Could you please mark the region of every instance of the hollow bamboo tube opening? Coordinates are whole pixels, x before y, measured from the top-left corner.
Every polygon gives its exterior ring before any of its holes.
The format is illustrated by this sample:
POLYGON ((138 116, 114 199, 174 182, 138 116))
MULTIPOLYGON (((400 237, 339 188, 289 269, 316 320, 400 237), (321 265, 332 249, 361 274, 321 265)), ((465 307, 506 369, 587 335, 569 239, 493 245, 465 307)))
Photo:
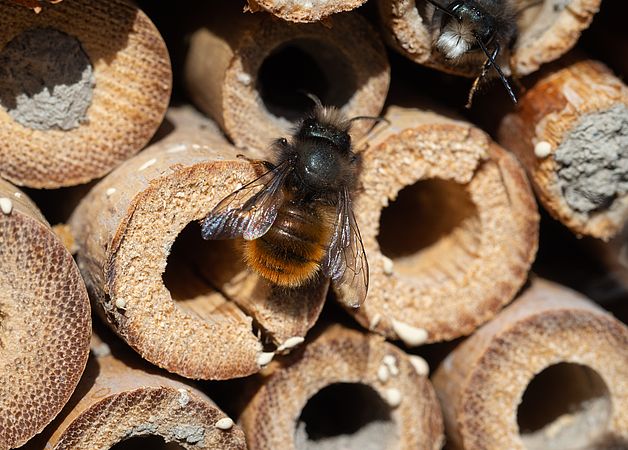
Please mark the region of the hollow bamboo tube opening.
POLYGON ((261 383, 252 400, 245 408, 240 419, 250 449, 278 448, 299 450, 329 448, 359 448, 371 446, 381 449, 406 448, 438 449, 442 444, 442 422, 437 402, 425 373, 418 373, 410 357, 378 336, 365 334, 336 325, 326 329, 311 341, 300 355, 290 356, 284 364, 272 364, 257 382, 261 383))
POLYGON ((111 348, 96 335, 92 341, 92 353, 85 373, 76 391, 68 405, 49 427, 28 446, 27 450, 41 448, 63 450, 121 449, 126 450, 141 449, 162 450, 197 449, 220 450, 244 450, 246 446, 243 433, 206 395, 192 385, 156 370, 116 344, 111 348))
POLYGON ((236 157, 237 151, 223 139, 213 123, 184 108, 168 115, 175 124, 175 131, 140 155, 128 161, 98 184, 80 204, 70 221, 78 247, 78 261, 100 311, 114 330, 145 358, 158 366, 191 378, 222 379, 244 376, 256 372, 269 361, 276 349, 291 338, 301 338, 315 322, 323 306, 327 290, 327 280, 318 280, 309 285, 291 290, 278 290, 245 268, 242 262, 241 241, 206 242, 201 239, 198 222, 223 198, 258 175, 252 163, 236 157))
MULTIPOLYGON (((512 51, 502 47, 498 61, 505 73, 521 76, 534 72, 544 63, 555 60, 573 47, 582 31, 588 27, 594 15, 598 11, 601 0, 545 0, 538 2, 527 0, 512 0, 518 17, 516 23, 518 30, 512 51)), ((452 64, 434 47, 435 37, 440 30, 440 26, 432 24, 434 7, 424 0, 378 0, 379 12, 387 41, 405 56, 418 63, 444 71, 466 76, 477 76, 481 70, 481 65, 474 59, 458 64, 452 64)), ((445 6, 452 2, 441 0, 440 4, 445 6)))
POLYGON ((377 127, 367 138, 368 145, 362 154, 362 171, 354 209, 370 265, 370 284, 367 299, 359 310, 351 311, 361 324, 392 339, 401 339, 409 346, 450 339, 470 333, 480 324, 491 318, 502 306, 509 302, 524 282, 536 251, 538 219, 535 203, 523 171, 514 158, 495 144, 482 132, 466 123, 452 121, 436 114, 392 106, 385 115, 391 122, 377 127))
POLYGON ((60 411, 76 387, 87 360, 91 325, 89 301, 83 281, 72 257, 55 235, 39 211, 26 195, 4 180, 0 179, 0 448, 18 447, 44 428, 60 411))
POLYGON ((603 65, 595 61, 570 59, 558 66, 543 71, 538 79, 522 98, 519 110, 504 117, 498 132, 500 143, 515 152, 526 168, 540 200, 549 212, 574 232, 607 240, 620 231, 628 216, 628 186, 625 180, 625 169, 627 158, 625 150, 628 145, 628 88, 603 65))
POLYGON ((248 7, 251 12, 256 12, 260 10, 264 10, 284 20, 295 22, 315 22, 325 18, 333 14, 352 10, 362 5, 367 0, 325 0, 313 2, 305 2, 297 0, 280 1, 274 0, 248 0, 248 7))
POLYGON ((4 0, 0 4, 4 12, 0 20, 0 142, 0 175, 16 184, 39 188, 52 188, 81 184, 102 176, 143 147, 159 126, 167 107, 171 86, 171 67, 166 47, 157 30, 145 14, 124 0, 96 3, 85 0, 63 2, 47 7, 37 14, 10 1, 4 0))
MULTIPOLYGON (((186 86, 194 102, 205 112, 216 120, 237 146, 264 149, 274 140, 288 133, 293 122, 312 110, 313 104, 303 92, 309 92, 319 96, 323 104, 337 106, 348 116, 367 115, 377 116, 381 111, 388 89, 390 73, 384 46, 366 20, 357 14, 345 13, 332 16, 328 23, 292 24, 277 20, 266 14, 244 15, 231 5, 222 4, 204 16, 204 26, 192 33, 184 71, 186 86)), ((357 122, 355 130, 365 132, 368 128, 368 124, 357 122)))
POLYGON ((444 412, 447 432, 453 448, 537 450, 542 449, 582 448, 601 449, 620 447, 628 442, 628 396, 626 392, 628 376, 628 328, 585 298, 565 288, 543 280, 536 281, 512 304, 453 351, 438 368, 433 378, 444 412))

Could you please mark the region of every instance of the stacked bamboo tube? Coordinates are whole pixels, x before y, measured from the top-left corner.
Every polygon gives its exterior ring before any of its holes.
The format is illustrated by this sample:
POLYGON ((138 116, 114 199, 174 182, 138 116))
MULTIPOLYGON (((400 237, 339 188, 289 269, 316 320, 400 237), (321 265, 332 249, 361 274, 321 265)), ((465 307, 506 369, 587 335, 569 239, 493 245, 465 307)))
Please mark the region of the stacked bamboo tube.
MULTIPOLYGON (((38 14, 5 1, 12 15, 0 58, 9 62, 18 35, 33 25, 74 36, 93 67, 84 85, 93 89, 83 117, 46 130, 30 129, 3 102, 0 117, 10 127, 8 145, 0 145, 0 175, 23 185, 49 188, 83 183, 97 178, 67 222, 55 228, 76 255, 79 271, 44 219, 15 187, 0 180, 0 276, 10 295, 0 294, 0 369, 7 390, 0 395, 0 448, 16 447, 41 431, 24 449, 161 448, 257 449, 368 448, 437 450, 447 443, 452 449, 622 448, 628 444, 628 328, 596 305, 563 287, 538 279, 525 286, 538 246, 539 216, 526 171, 543 206, 576 233, 614 240, 604 249, 623 248, 620 230, 625 221, 625 193, 615 193, 606 208, 585 216, 563 207, 577 186, 559 183, 557 149, 580 124, 625 107, 625 86, 597 62, 565 59, 528 80, 521 107, 499 123, 498 144, 473 124, 425 109, 424 102, 386 98, 392 74, 383 44, 366 18, 353 10, 364 1, 305 2, 250 0, 246 12, 226 0, 191 8, 196 18, 176 26, 190 31, 185 61, 179 69, 187 93, 202 113, 189 106, 172 107, 152 143, 138 155, 162 120, 170 92, 170 65, 163 41, 145 13, 121 0, 52 2, 38 14), (325 302, 343 296, 323 277, 294 289, 279 289, 250 271, 243 262, 241 241, 202 241, 198 222, 224 197, 261 174, 264 167, 253 159, 272 160, 268 145, 276 138, 289 137, 296 121, 314 106, 301 91, 313 93, 348 116, 384 116, 386 123, 353 122, 350 136, 362 163, 352 204, 370 266, 370 289, 363 307, 345 312, 325 302), (424 355, 441 346, 419 346, 466 337, 441 362, 404 352, 397 344, 424 355), (117 336, 102 331, 92 337, 91 356, 87 361, 89 322, 85 285, 96 314, 117 336), (50 388, 51 365, 65 360, 60 389, 50 388), (205 394, 235 388, 238 395, 213 401, 205 394), (562 388, 554 398, 546 394, 551 382, 562 388), (196 386, 180 377, 213 381, 196 386), (13 419, 38 417, 26 425, 13 419), (17 238, 15 224, 28 232, 17 238), (295 58, 308 67, 299 72, 295 58)), ((519 17, 519 37, 504 67, 521 76, 566 52, 591 20, 601 1, 579 0, 564 8, 550 0, 526 9, 519 17)), ((417 62, 446 71, 453 69, 432 50, 428 11, 422 3, 378 1, 387 39, 417 62)), ((477 75, 478 66, 455 68, 460 75, 477 75)))

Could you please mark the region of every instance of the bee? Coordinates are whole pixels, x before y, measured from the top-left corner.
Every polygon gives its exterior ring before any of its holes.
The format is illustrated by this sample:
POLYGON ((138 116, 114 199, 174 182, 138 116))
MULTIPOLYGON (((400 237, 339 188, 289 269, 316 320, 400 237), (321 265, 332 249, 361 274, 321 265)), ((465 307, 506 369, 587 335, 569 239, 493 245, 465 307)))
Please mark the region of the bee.
POLYGON ((336 108, 323 106, 318 98, 309 95, 316 105, 312 113, 299 122, 290 139, 282 138, 276 140, 272 146, 275 156, 275 162, 257 161, 266 170, 262 175, 224 198, 201 222, 201 236, 207 240, 243 238, 243 259, 249 268, 276 286, 290 288, 303 286, 321 275, 330 278, 336 289, 341 291, 343 300, 348 306, 356 308, 362 304, 368 292, 369 270, 367 259, 352 207, 352 200, 360 168, 360 156, 353 151, 349 132, 352 121, 363 117, 357 117, 349 120, 336 108))
POLYGON ((514 104, 518 103, 516 97, 497 61, 498 56, 503 48, 510 52, 518 32, 516 20, 518 14, 512 0, 453 0, 444 5, 435 0, 427 0, 435 9, 432 19, 432 24, 435 46, 452 64, 460 64, 464 62, 473 62, 481 65, 480 75, 475 79, 468 97, 467 107, 471 106, 473 97, 478 88, 480 83, 486 76, 490 68, 493 67, 514 104))

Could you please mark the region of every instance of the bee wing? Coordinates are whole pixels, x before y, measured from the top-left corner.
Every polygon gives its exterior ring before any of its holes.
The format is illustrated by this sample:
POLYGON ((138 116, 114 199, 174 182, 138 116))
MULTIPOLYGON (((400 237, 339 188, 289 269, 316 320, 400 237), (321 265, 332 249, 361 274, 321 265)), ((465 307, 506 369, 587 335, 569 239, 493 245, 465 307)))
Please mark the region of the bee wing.
POLYGON ((369 280, 369 267, 358 226, 351 205, 351 198, 345 189, 340 193, 335 226, 326 255, 322 263, 323 272, 330 277, 336 289, 342 293, 342 301, 348 306, 355 308, 359 307, 364 301, 367 295, 369 280))
POLYGON ((226 197, 201 221, 201 233, 203 238, 209 240, 232 239, 242 237, 247 240, 257 239, 268 231, 276 219, 278 210, 282 203, 284 198, 282 187, 286 177, 290 170, 290 166, 286 161, 262 175, 226 197))

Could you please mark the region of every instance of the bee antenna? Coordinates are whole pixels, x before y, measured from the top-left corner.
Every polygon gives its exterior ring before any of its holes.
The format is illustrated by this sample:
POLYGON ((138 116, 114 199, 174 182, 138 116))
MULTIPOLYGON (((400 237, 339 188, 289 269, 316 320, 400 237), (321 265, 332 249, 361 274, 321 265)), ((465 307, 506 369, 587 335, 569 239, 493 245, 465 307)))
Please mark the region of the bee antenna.
POLYGON ((427 0, 427 2, 433 5, 436 9, 441 11, 445 14, 455 19, 457 19, 455 15, 450 11, 446 8, 441 5, 434 0, 427 0))
POLYGON ((349 122, 351 122, 359 120, 372 120, 376 122, 385 122, 390 125, 391 122, 387 119, 383 117, 379 116, 357 116, 350 119, 349 118, 349 122))
MULTIPOLYGON (((478 44, 487 57, 491 66, 495 69, 499 76, 500 80, 506 89, 511 99, 516 106, 517 100, 513 90, 512 89, 500 67, 495 61, 494 56, 490 54, 488 50, 482 41, 478 36, 474 36, 478 44)), ((499 47, 496 47, 495 56, 498 52, 499 47)))

